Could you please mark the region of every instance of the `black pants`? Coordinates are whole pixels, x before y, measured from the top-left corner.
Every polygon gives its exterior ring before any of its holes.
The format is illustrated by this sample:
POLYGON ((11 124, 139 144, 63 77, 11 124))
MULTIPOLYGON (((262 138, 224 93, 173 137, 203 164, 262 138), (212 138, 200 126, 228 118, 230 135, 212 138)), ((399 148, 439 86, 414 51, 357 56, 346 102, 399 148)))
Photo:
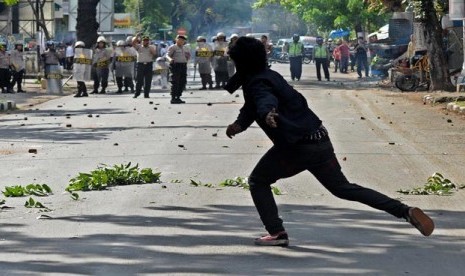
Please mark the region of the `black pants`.
POLYGON ((77 85, 78 93, 76 94, 81 95, 87 95, 87 89, 85 83, 86 82, 81 81, 77 81, 77 85))
POLYGON ((289 57, 290 65, 291 79, 293 80, 295 79, 300 80, 302 73, 302 56, 297 56, 299 57, 289 57))
POLYGON ((18 92, 22 91, 22 84, 25 72, 24 68, 23 70, 17 71, 13 71, 13 81, 11 85, 12 89, 16 84, 17 86, 17 90, 18 92))
POLYGON ((298 144, 285 147, 274 146, 263 156, 254 169, 249 178, 250 191, 255 205, 262 221, 267 231, 272 235, 284 230, 282 219, 278 216, 278 210, 270 186, 278 180, 284 178, 293 176, 305 170, 307 170, 313 174, 322 185, 334 195, 342 199, 359 202, 380 210, 385 211, 394 216, 399 218, 404 217, 409 207, 399 201, 373 190, 349 182, 344 175, 334 153, 333 147, 328 136, 324 140, 318 143, 298 144))
POLYGON ((96 68, 93 72, 93 79, 94 83, 93 88, 94 92, 98 92, 98 90, 101 84, 102 92, 103 90, 104 92, 108 85, 109 69, 110 68, 96 68))
POLYGON ((9 92, 11 88, 11 74, 10 69, 6 68, 0 68, 0 85, 2 92, 7 92, 7 91, 9 92), (6 88, 6 91, 5 90, 6 88))
POLYGON ((205 88, 207 85, 207 84, 211 87, 213 85, 212 76, 211 74, 200 74, 202 86, 203 87, 205 88))
POLYGON ((185 63, 174 63, 170 65, 171 75, 172 73, 171 80, 172 85, 171 88, 171 94, 172 98, 180 98, 182 95, 182 93, 186 86, 187 80, 187 64, 185 63))
POLYGON ((123 87, 123 86, 131 89, 132 92, 134 90, 134 86, 133 79, 130 77, 116 77, 116 84, 117 82, 118 91, 121 91, 123 87))
POLYGON ((321 67, 323 67, 324 75, 325 75, 325 79, 329 80, 330 78, 328 67, 328 63, 329 63, 327 58, 315 58, 316 69, 317 77, 318 80, 321 80, 321 67))
POLYGON ((137 66, 136 90, 136 95, 140 95, 143 86, 144 88, 144 97, 148 97, 150 92, 153 75, 153 62, 149 62, 145 63, 138 63, 137 66))

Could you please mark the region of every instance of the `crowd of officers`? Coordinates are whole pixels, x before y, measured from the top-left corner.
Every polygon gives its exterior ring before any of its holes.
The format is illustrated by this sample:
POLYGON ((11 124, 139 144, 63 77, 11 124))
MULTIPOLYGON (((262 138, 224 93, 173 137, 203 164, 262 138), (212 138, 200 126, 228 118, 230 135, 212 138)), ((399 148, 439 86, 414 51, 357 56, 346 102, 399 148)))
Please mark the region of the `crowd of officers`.
MULTIPOLYGON (((186 45, 186 37, 182 35, 177 36, 174 44, 168 47, 164 44, 156 45, 152 44, 149 37, 138 34, 134 36, 130 36, 125 40, 120 40, 112 44, 108 43, 105 37, 100 36, 92 48, 88 49, 83 41, 77 41, 74 45, 70 44, 65 50, 66 56, 57 49, 54 42, 46 42, 46 49, 41 56, 46 79, 54 75, 56 68, 63 64, 61 60, 65 59, 64 69, 73 70, 73 76, 77 83, 77 92, 74 97, 87 97, 91 94, 107 94, 108 81, 111 73, 117 85, 117 94, 129 91, 133 92, 133 97, 137 98, 142 94, 148 99, 154 74, 160 76, 160 81, 163 89, 168 88, 167 81, 171 80, 171 104, 177 104, 186 103, 181 98, 183 92, 186 88, 187 76, 187 64, 192 58, 194 63, 194 80, 197 73, 200 77, 202 86, 199 90, 223 88, 235 71, 234 62, 228 57, 228 50, 240 36, 233 34, 228 38, 221 31, 209 41, 204 36, 197 37, 195 50, 193 52, 195 56, 191 58, 191 48, 186 45), (82 70, 83 66, 88 66, 90 74, 87 78, 77 70, 82 70), (88 93, 85 81, 93 81, 92 91, 88 93), (90 56, 83 56, 83 52, 76 49, 86 49, 90 56), (214 71, 215 79, 211 76, 214 71)), ((0 43, 0 82, 2 93, 13 93, 13 87, 17 85, 17 92, 23 92, 21 85, 25 72, 25 64, 22 52, 23 43, 18 40, 14 50, 6 53, 6 45, 0 43)), ((271 46, 265 40, 264 44, 265 48, 271 46)))

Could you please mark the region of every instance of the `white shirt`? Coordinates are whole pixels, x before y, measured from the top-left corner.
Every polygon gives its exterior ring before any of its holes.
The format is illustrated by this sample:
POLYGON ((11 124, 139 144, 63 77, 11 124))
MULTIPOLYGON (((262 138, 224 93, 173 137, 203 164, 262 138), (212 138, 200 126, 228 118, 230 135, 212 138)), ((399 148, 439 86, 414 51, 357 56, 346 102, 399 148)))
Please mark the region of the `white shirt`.
POLYGON ((71 46, 67 46, 66 51, 66 57, 74 57, 74 48, 71 46))

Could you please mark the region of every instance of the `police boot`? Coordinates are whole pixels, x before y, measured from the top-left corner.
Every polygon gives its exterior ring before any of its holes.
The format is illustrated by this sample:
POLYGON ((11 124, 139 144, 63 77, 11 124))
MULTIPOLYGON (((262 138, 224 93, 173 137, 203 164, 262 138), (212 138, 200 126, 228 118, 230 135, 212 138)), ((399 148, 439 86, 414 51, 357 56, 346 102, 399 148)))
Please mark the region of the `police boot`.
POLYGON ((105 94, 106 92, 106 88, 102 88, 100 92, 100 94, 105 94))

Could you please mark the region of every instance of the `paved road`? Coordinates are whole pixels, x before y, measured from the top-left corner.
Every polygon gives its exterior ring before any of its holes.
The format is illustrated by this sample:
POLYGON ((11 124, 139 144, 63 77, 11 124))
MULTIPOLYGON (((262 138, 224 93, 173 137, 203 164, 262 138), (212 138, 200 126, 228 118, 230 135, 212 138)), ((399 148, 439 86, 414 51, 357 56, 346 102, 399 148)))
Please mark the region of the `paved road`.
MULTIPOLYGON (((256 125, 230 141, 224 134, 225 126, 234 120, 243 101, 241 97, 221 91, 197 91, 198 83, 192 83, 185 95, 186 105, 170 105, 168 92, 155 90, 150 99, 132 99, 130 95, 101 95, 77 99, 70 96, 51 100, 24 111, 0 116, 0 187, 33 183, 47 183, 54 191, 54 195, 38 199, 54 211, 47 213, 53 219, 37 219, 42 213, 23 207, 26 198, 6 198, 6 205, 15 208, 0 210, 0 275, 151 275, 155 274, 218 275, 223 274, 246 275, 461 275, 465 267, 463 260, 465 230, 464 191, 448 197, 399 195, 396 190, 422 186, 431 173, 440 172, 455 181, 464 183, 465 125, 463 119, 442 113, 407 98, 405 94, 366 88, 349 89, 337 81, 347 81, 356 76, 332 77, 336 82, 316 82, 312 65, 306 65, 303 80, 294 84, 327 126, 345 173, 351 181, 373 188, 425 209, 436 220, 437 228, 432 237, 425 238, 404 222, 363 205, 334 198, 307 172, 276 184, 284 194, 276 197, 291 240, 290 248, 265 248, 253 246, 253 238, 264 233, 247 190, 236 188, 219 188, 218 182, 238 176, 246 177, 254 165, 271 144, 256 125), (71 176, 94 169, 100 164, 117 164, 131 162, 161 171, 163 183, 120 187, 109 190, 81 193, 80 201, 73 201, 64 191, 71 176), (214 188, 190 186, 190 179, 215 184, 214 188), (27 153, 32 148, 37 150, 37 154, 27 153)), ((276 69, 289 78, 287 65, 273 65, 276 69)))

